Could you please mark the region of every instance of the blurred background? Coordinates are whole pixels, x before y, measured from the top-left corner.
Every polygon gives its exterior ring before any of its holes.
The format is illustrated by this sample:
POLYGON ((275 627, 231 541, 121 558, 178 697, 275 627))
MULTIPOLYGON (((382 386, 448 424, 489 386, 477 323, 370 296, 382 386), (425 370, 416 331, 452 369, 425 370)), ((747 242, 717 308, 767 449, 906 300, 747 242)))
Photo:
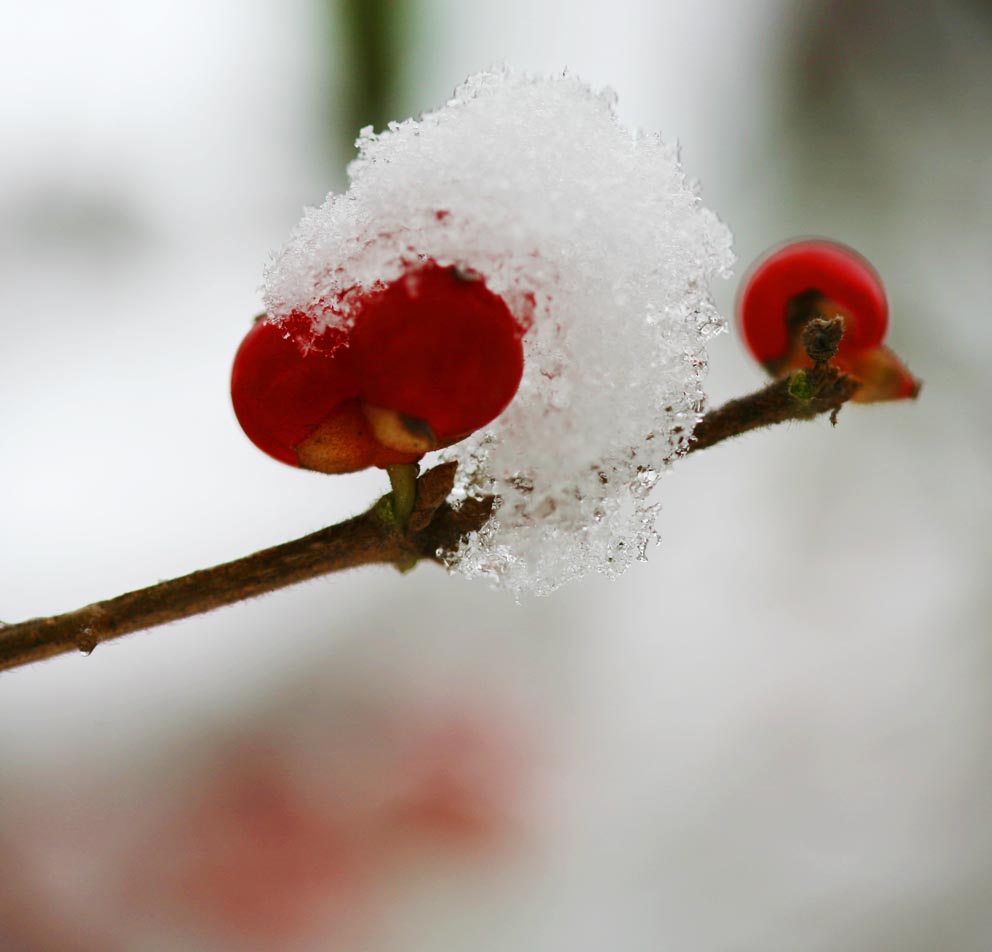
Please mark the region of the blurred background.
MULTIPOLYGON (((260 306, 261 268, 302 212, 343 186, 357 130, 439 106, 465 76, 495 61, 546 73, 568 67, 595 86, 613 86, 624 122, 679 140, 686 169, 735 233, 741 272, 765 248, 795 234, 825 234, 858 247, 886 278, 893 315, 888 342, 926 383, 919 403, 845 408, 835 430, 824 421, 761 432, 683 460, 659 485, 661 545, 617 583, 593 578, 524 604, 424 565, 405 578, 386 568, 353 571, 0 677, 0 948, 3 952, 227 950, 690 950, 694 952, 986 951, 992 947, 992 424, 992 329, 985 296, 992 246, 992 7, 984 0, 664 0, 456 2, 449 0, 0 1, 0 619, 55 613, 281 542, 358 512, 384 490, 381 473, 331 479, 279 466, 253 448, 237 427, 226 394, 231 356, 260 306)), ((732 331, 710 346, 712 403, 755 389, 763 380, 732 331)), ((729 316, 737 281, 713 289, 729 316)))

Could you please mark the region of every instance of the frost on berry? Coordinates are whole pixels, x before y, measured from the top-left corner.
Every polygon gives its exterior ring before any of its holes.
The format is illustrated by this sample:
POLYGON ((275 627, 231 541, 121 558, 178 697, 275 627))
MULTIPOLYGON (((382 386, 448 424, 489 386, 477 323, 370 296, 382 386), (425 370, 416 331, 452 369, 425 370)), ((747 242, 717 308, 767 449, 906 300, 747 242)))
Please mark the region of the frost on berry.
POLYGON ((489 578, 517 593, 545 593, 592 570, 616 576, 654 540, 657 503, 651 494, 660 473, 684 448, 701 409, 706 340, 725 326, 711 302, 706 281, 727 274, 732 263, 730 231, 703 205, 678 163, 677 150, 656 136, 625 130, 616 117, 612 92, 595 92, 571 75, 537 78, 497 68, 470 78, 443 108, 376 134, 364 129, 350 173, 351 189, 308 212, 266 273, 266 305, 275 323, 300 313, 310 314, 315 336, 335 326, 359 333, 361 302, 411 271, 450 268, 479 277, 520 325, 524 374, 516 394, 497 419, 445 452, 460 463, 456 497, 495 493, 500 501, 493 520, 452 555, 450 567, 468 576, 489 578))

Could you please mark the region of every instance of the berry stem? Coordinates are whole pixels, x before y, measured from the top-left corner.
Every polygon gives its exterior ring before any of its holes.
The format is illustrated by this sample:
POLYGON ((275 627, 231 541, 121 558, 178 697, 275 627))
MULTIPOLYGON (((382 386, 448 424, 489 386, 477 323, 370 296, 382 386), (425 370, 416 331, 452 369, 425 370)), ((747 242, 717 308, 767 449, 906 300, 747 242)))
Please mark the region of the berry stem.
POLYGON ((391 498, 392 514, 399 528, 405 530, 407 526, 416 501, 419 467, 417 463, 390 464, 386 469, 392 489, 391 498))

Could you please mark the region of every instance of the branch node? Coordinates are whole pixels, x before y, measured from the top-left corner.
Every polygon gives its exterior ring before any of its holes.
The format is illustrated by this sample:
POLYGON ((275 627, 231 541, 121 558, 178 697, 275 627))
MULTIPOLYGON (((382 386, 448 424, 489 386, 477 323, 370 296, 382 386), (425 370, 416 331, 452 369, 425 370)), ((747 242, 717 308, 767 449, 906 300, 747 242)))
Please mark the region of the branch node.
POLYGON ((371 510, 373 516, 388 527, 393 528, 399 528, 391 493, 387 493, 376 501, 371 510))
POLYGON ((84 655, 90 655, 104 638, 109 630, 107 613, 100 605, 94 604, 78 611, 78 628, 74 634, 72 641, 74 647, 84 655))
POLYGON ((421 532, 429 526, 435 514, 452 490, 457 469, 457 461, 448 461, 433 468, 421 476, 417 482, 416 497, 413 510, 408 521, 409 532, 421 532))
POLYGON ((789 380, 789 395, 801 403, 806 404, 814 397, 815 393, 806 371, 800 369, 793 373, 789 380))

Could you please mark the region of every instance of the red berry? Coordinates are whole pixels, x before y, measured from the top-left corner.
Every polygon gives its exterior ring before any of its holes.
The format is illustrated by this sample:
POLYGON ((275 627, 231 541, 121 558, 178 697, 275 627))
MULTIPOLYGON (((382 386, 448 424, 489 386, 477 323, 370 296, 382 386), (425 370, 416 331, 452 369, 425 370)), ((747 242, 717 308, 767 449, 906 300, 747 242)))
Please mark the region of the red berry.
POLYGON ((457 441, 492 421, 503 411, 516 393, 523 371, 522 329, 501 297, 489 290, 481 277, 454 267, 443 267, 431 261, 369 296, 355 318, 350 347, 368 417, 380 441, 399 449, 427 449, 457 441))
POLYGON ((336 328, 329 329, 303 351, 298 340, 312 334, 309 318, 296 312, 283 322, 257 321, 241 344, 234 361, 231 384, 233 406, 239 422, 247 435, 262 450, 280 461, 293 465, 299 465, 295 448, 340 405, 358 394, 358 385, 348 357, 344 333, 336 328))
POLYGON ((345 332, 332 327, 313 339, 311 320, 303 314, 293 314, 285 322, 257 321, 243 341, 234 361, 231 387, 234 410, 245 433, 262 450, 284 463, 331 473, 351 472, 367 468, 414 461, 417 457, 381 446, 374 438, 358 402, 359 385, 352 368, 345 332))
POLYGON ((843 315, 846 329, 841 347, 850 351, 881 344, 887 325, 888 307, 881 279, 867 260, 846 245, 820 239, 805 239, 786 244, 770 252, 752 267, 738 297, 737 310, 745 340, 753 355, 764 364, 785 358, 792 343, 788 318, 804 323, 818 308, 823 316, 843 315), (788 312, 804 306, 809 313, 793 316, 788 312))
POLYGON ((457 441, 495 418, 514 396, 523 371, 522 330, 501 298, 489 291, 481 279, 452 267, 444 269, 432 263, 405 274, 388 286, 358 296, 356 321, 350 333, 333 326, 315 337, 311 317, 297 311, 281 322, 259 320, 249 332, 236 355, 232 376, 232 398, 236 415, 247 435, 259 448, 282 462, 331 474, 417 461, 427 451, 457 441))
POLYGON ((752 266, 738 295, 736 309, 741 332, 752 355, 774 376, 782 376, 812 364, 801 343, 802 328, 813 317, 843 317, 844 333, 833 361, 842 371, 858 378, 863 383, 853 399, 862 402, 915 396, 920 385, 894 354, 881 346, 888 324, 888 306, 883 283, 872 265, 856 251, 842 244, 824 239, 802 239, 777 247, 752 266))

